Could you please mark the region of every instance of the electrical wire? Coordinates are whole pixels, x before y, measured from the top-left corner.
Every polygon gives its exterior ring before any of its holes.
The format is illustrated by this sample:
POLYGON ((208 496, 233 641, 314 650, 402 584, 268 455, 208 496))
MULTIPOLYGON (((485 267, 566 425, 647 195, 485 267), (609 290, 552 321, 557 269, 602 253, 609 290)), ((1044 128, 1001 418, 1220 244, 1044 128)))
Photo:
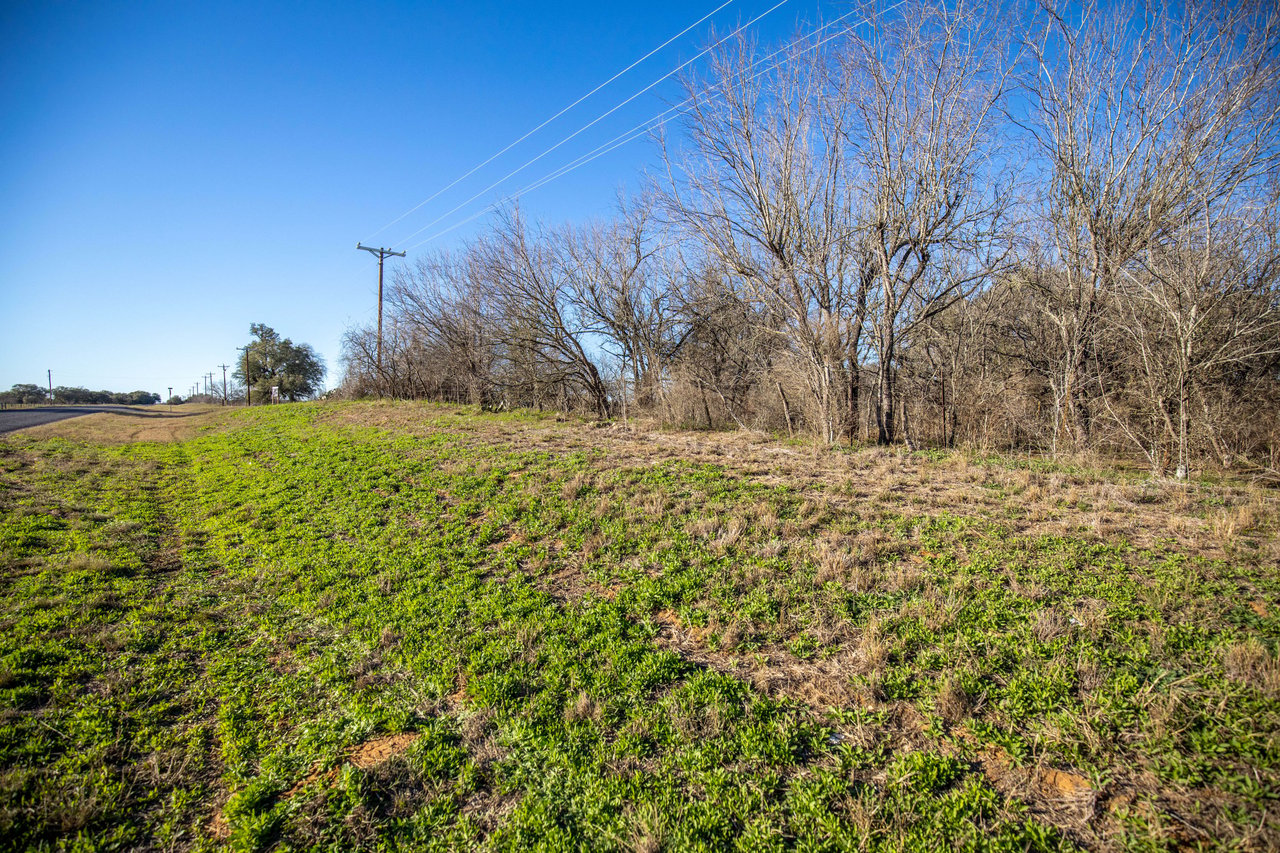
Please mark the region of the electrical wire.
MULTIPOLYGON (((674 118, 674 114, 722 84, 717 85, 690 96, 680 103, 647 120, 517 191, 498 200, 468 217, 408 247, 405 251, 411 251, 435 240, 495 210, 514 199, 540 188, 588 163, 646 135, 674 118)), ((795 42, 757 61, 745 72, 734 75, 736 79, 792 48, 795 42)), ((854 13, 850 11, 807 34, 810 38, 839 23, 854 13)), ((802 55, 817 48, 838 37, 841 33, 834 33, 804 48, 798 55, 802 55)), ((772 66, 756 71, 747 79, 752 81, 777 68, 782 63, 776 63, 772 66)), ((905 0, 900 1, 878 13, 887 14, 902 5, 905 0)), ((865 17, 860 23, 865 24, 871 19, 865 17)))
POLYGON ((369 242, 383 232, 404 219, 515 147, 522 142, 627 73, 737 0, 727 0, 707 14, 602 83, 491 156, 380 228, 362 242, 369 242))
MULTIPOLYGON (((445 213, 410 234, 399 242, 404 243, 438 224, 460 210, 493 190, 509 179, 548 155, 621 108, 660 84, 716 48, 724 39, 710 46, 602 114, 546 150, 445 213)), ((787 3, 790 0, 780 0, 774 6, 742 25, 725 37, 727 39, 739 33, 787 3)))

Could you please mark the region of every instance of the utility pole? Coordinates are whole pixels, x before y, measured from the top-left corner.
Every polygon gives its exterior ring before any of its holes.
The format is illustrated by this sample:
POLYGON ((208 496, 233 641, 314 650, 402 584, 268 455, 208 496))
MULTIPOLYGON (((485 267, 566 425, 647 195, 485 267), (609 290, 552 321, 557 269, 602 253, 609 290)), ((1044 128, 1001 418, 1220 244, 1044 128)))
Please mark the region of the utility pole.
POLYGON ((252 403, 251 390, 251 378, 249 370, 249 345, 244 346, 244 370, 246 390, 246 403, 247 407, 251 407, 252 403))
POLYGON ((227 364, 222 364, 218 366, 222 369, 223 377, 223 406, 227 405, 227 378, 226 373, 228 366, 227 364))
POLYGON ((167 404, 168 402, 170 412, 172 412, 172 404, 173 390, 172 386, 168 386, 168 393, 167 404))
POLYGON ((52 386, 51 373, 51 368, 48 371, 48 391, 50 402, 54 401, 53 400, 52 386))
POLYGON ((390 249, 366 247, 358 242, 357 249, 367 251, 377 256, 379 263, 378 292, 378 321, 377 344, 377 368, 381 373, 382 363, 382 314, 383 292, 383 268, 385 258, 389 256, 406 257, 406 252, 396 252, 390 249))

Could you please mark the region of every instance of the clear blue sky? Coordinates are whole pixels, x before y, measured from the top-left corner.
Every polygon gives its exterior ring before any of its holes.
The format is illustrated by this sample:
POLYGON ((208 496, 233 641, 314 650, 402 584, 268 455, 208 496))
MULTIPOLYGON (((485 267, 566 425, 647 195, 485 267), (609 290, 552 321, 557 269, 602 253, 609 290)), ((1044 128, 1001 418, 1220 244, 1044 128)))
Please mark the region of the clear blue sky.
MULTIPOLYGON (((0 384, 43 383, 49 368, 55 385, 184 393, 199 376, 233 360, 254 321, 314 346, 327 360, 330 386, 340 379, 340 340, 344 329, 376 317, 376 261, 355 244, 710 11, 724 0, 631 2, 453 2, 330 4, 315 2, 64 2, 10 0, 0 5, 0 384)), ((771 7, 777 0, 736 0, 714 17, 463 183, 373 239, 400 248, 419 241, 409 235, 705 47, 710 22, 723 33, 771 7)), ((617 188, 630 185, 656 155, 650 143, 635 142, 522 199, 529 213, 556 222, 607 214, 617 188)), ((679 101, 678 86, 669 80, 451 219, 449 225, 679 101)), ((791 0, 755 27, 765 42, 779 42, 803 23, 849 11, 843 3, 791 0)), ((477 223, 431 245, 443 246, 466 235, 477 223)))

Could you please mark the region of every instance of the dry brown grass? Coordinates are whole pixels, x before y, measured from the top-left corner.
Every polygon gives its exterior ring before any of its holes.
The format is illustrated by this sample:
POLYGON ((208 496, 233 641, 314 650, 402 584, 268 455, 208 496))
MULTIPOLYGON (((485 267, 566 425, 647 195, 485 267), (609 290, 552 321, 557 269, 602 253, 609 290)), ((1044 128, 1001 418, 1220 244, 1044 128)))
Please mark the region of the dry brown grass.
MULTIPOLYGON (((958 451, 935 461, 894 448, 871 447, 854 452, 816 447, 795 447, 755 432, 676 432, 634 420, 628 429, 573 420, 476 417, 473 409, 425 404, 372 403, 332 408, 321 417, 331 421, 411 433, 450 429, 477 445, 563 454, 585 451, 603 453, 596 470, 650 466, 675 458, 696 464, 711 463, 761 486, 785 485, 805 500, 798 517, 782 523, 768 501, 751 508, 741 530, 761 530, 786 539, 805 536, 832 516, 854 511, 869 521, 910 508, 925 515, 942 509, 964 515, 997 518, 1020 535, 1078 536, 1148 548, 1170 540, 1185 554, 1221 558, 1243 537, 1280 528, 1280 494, 1248 484, 1207 485, 1161 481, 1086 468, 1043 472, 977 459, 958 451)), ((659 491, 641 500, 636 509, 655 515, 674 508, 671 497, 659 491)), ((589 474, 564 486, 568 496, 590 487, 589 474)), ((872 558, 882 543, 859 544, 862 559, 872 558)), ((721 530, 708 527, 693 533, 710 538, 721 530)), ((1271 548, 1278 538, 1264 535, 1262 547, 1271 548)))
POLYGON ((202 428, 224 424, 235 409, 203 404, 185 404, 171 408, 166 406, 132 407, 126 412, 100 412, 72 418, 19 431, 23 435, 38 439, 63 438, 91 443, 116 444, 139 442, 171 442, 185 440, 192 437, 202 428))

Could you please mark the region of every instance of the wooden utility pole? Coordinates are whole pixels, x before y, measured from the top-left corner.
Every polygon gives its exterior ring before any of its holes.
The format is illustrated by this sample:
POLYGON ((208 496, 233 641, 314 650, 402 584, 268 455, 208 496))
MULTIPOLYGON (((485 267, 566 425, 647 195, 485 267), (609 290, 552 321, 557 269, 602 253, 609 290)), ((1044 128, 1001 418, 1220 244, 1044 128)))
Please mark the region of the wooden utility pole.
POLYGON ((406 252, 396 252, 390 249, 366 247, 358 242, 357 249, 367 251, 377 256, 379 263, 378 290, 378 319, 377 342, 377 368, 381 373, 382 363, 382 314, 383 292, 383 268, 385 258, 389 256, 406 257, 406 252))
POLYGON ((246 383, 246 405, 251 407, 252 403, 251 392, 251 379, 249 369, 249 347, 247 344, 244 348, 245 385, 246 383))
POLYGON ((218 366, 222 369, 223 375, 223 406, 227 405, 228 401, 227 384, 227 377, 226 372, 228 368, 228 364, 222 364, 218 366))

